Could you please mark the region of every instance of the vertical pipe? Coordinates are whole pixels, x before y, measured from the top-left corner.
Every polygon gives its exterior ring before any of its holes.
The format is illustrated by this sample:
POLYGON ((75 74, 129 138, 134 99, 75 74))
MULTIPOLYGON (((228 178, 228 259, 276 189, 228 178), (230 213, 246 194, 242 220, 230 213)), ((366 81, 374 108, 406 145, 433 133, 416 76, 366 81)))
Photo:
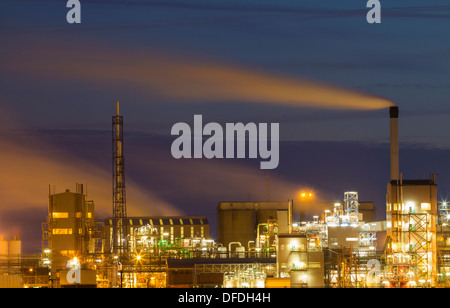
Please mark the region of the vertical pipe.
POLYGON ((398 181, 399 179, 399 149, 398 126, 398 119, 399 111, 397 106, 393 107, 390 107, 389 111, 390 115, 390 172, 391 180, 398 181))
POLYGON ((291 198, 288 202, 288 232, 289 234, 292 233, 293 215, 293 201, 291 198))

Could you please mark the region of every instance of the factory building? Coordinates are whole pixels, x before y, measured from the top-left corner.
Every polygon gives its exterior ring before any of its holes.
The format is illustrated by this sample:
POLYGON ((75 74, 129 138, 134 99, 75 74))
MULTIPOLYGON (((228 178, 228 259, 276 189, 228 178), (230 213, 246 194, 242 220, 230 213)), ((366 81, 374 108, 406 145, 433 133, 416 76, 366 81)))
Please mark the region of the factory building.
POLYGON ((47 221, 42 226, 42 253, 40 258, 26 258, 22 255, 20 239, 0 240, 0 286, 101 287, 121 287, 125 288, 148 287, 158 288, 165 287, 268 287, 412 287, 449 286, 450 260, 450 207, 446 202, 437 202, 437 177, 431 174, 429 179, 404 179, 399 171, 398 150, 398 108, 390 108, 391 142, 391 178, 387 185, 385 221, 375 221, 375 207, 373 202, 359 201, 358 191, 346 190, 340 202, 319 202, 305 196, 296 206, 302 220, 294 221, 293 200, 281 201, 239 201, 219 202, 217 206, 218 241, 211 239, 209 221, 203 216, 155 216, 127 217, 126 210, 123 153, 122 119, 119 115, 117 103, 113 124, 113 216, 101 220, 95 217, 95 204, 88 199, 83 185, 77 184, 74 192, 49 193, 47 221), (306 209, 326 209, 308 221, 306 209))
MULTIPOLYGON (((287 233, 292 223, 293 217, 292 200, 287 201, 263 201, 259 202, 247 201, 219 202, 217 209, 218 223, 218 242, 227 247, 232 243, 238 243, 244 246, 251 242, 256 247, 264 241, 264 246, 270 249, 274 248, 274 235, 280 233, 287 233), (265 239, 260 238, 264 229, 267 237, 265 239)), ((229 248, 234 250, 237 245, 233 245, 229 248)))
MULTIPOLYGON (((122 221, 127 233, 130 247, 129 248, 132 252, 135 245, 135 239, 139 234, 139 229, 146 226, 155 229, 155 233, 159 235, 159 240, 163 241, 166 245, 176 246, 174 245, 180 245, 180 241, 186 239, 208 239, 210 235, 210 229, 208 219, 204 216, 147 216, 143 217, 128 217, 122 221)), ((113 226, 113 218, 106 218, 104 221, 105 251, 112 253, 112 238, 113 234, 112 230, 113 226)))
MULTIPOLYGON (((68 189, 61 193, 51 193, 49 185, 48 208, 48 215, 47 222, 42 224, 42 264, 47 267, 50 272, 50 283, 52 287, 64 287, 70 284, 65 285, 67 273, 73 268, 73 264, 79 265, 87 260, 87 255, 102 252, 103 242, 101 233, 102 224, 97 221, 95 217, 95 206, 93 201, 87 199, 83 184, 76 184, 75 192, 68 189)), ((87 268, 83 264, 82 275, 82 279, 83 285, 90 286, 96 286, 95 270, 87 268)))
POLYGON ((399 112, 398 107, 391 107, 389 111, 390 117, 390 170, 391 178, 387 186, 386 203, 387 240, 386 254, 387 252, 385 283, 395 287, 412 286, 435 286, 437 281, 437 245, 436 234, 438 208, 437 203, 437 176, 433 174, 429 179, 403 179, 399 166, 398 121, 399 112))
POLYGON ((437 194, 437 189, 436 178, 434 178, 427 180, 408 180, 392 181, 388 184, 387 203, 387 234, 389 241, 387 248, 390 256, 388 266, 392 267, 391 271, 400 273, 393 277, 391 283, 400 284, 409 283, 419 281, 428 285, 435 285, 437 255, 436 234, 437 194), (405 270, 405 261, 408 265, 408 270, 405 270), (401 266, 403 271, 396 269, 401 266))
POLYGON ((74 192, 67 188, 64 192, 51 194, 49 190, 48 216, 47 222, 43 224, 43 232, 42 236, 43 240, 43 251, 49 251, 49 259, 53 270, 56 271, 66 267, 67 262, 75 257, 80 256, 93 251, 97 245, 97 251, 99 250, 98 246, 102 247, 102 241, 98 242, 95 236, 100 230, 95 230, 98 225, 95 220, 94 201, 88 200, 83 190, 83 184, 77 184, 74 192))

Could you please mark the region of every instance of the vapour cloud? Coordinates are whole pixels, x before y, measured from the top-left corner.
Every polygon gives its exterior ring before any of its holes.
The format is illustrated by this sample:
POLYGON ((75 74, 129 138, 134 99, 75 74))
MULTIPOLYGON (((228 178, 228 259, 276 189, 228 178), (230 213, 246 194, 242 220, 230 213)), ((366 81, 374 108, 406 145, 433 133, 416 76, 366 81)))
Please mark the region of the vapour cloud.
POLYGON ((29 54, 23 50, 17 51, 18 46, 11 48, 12 52, 7 53, 2 66, 13 74, 21 74, 36 78, 65 79, 97 84, 108 87, 131 87, 157 97, 162 101, 191 102, 238 102, 272 104, 296 107, 306 107, 330 109, 347 109, 366 110, 386 108, 395 105, 387 99, 355 91, 311 81, 297 77, 271 73, 234 64, 219 63, 201 59, 187 58, 149 50, 142 50, 113 47, 90 42, 82 42, 69 46, 61 42, 51 42, 46 44, 37 44, 29 54))
MULTIPOLYGON (((1 117, 0 152, 0 160, 4 162, 0 179, 0 191, 2 195, 2 205, 0 205, 0 212, 23 209, 25 216, 28 209, 40 209, 47 210, 49 184, 52 192, 59 193, 69 189, 75 192, 75 183, 81 183, 87 185, 89 199, 94 201, 96 205, 96 212, 103 216, 112 214, 112 175, 110 170, 105 170, 86 160, 82 159, 63 149, 44 140, 39 134, 20 125, 17 121, 13 123, 7 119, 15 118, 4 112, 1 117)), ((132 205, 130 215, 173 215, 181 213, 170 204, 142 189, 132 179, 128 179, 128 202, 132 205)), ((112 153, 105 153, 104 159, 109 159, 112 153)))

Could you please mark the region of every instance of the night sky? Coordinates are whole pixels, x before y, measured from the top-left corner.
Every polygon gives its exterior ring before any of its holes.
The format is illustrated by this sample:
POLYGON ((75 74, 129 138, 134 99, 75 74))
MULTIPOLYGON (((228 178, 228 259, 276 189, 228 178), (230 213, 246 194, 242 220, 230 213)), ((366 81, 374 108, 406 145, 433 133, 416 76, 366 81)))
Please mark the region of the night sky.
MULTIPOLYGON (((212 237, 216 237, 216 206, 219 201, 244 200, 264 200, 266 196, 266 176, 270 175, 270 200, 295 200, 303 189, 313 190, 318 201, 340 201, 347 190, 358 190, 361 201, 375 201, 378 219, 384 219, 386 186, 389 179, 389 128, 388 107, 395 103, 400 109, 400 168, 404 178, 421 178, 438 173, 438 199, 445 199, 449 196, 450 175, 450 6, 447 0, 428 0, 382 1, 382 24, 369 24, 366 20, 366 1, 208 0, 147 1, 141 0, 81 0, 82 24, 67 24, 66 0, 2 0, 0 4, 0 157, 2 168, 0 176, 0 235, 21 234, 25 252, 39 252, 41 225, 46 219, 48 192, 63 192, 66 188, 75 189, 75 183, 87 184, 89 199, 95 200, 97 215, 104 217, 112 215, 112 147, 111 118, 118 100, 124 123, 128 215, 205 215, 210 220, 212 237), (260 170, 259 159, 173 159, 169 148, 175 137, 170 135, 171 127, 178 122, 193 124, 193 114, 202 114, 204 122, 280 123, 280 164, 276 170, 260 170)), ((324 208, 307 208, 311 215, 321 213, 324 208)))

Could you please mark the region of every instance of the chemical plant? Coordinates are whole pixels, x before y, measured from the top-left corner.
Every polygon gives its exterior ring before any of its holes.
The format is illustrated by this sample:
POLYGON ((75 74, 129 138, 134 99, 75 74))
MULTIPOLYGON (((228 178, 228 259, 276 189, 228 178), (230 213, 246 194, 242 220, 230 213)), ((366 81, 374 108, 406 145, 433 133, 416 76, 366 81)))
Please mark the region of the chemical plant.
POLYGON ((437 202, 437 178, 433 174, 427 179, 403 179, 399 170, 398 107, 390 107, 390 147, 391 173, 386 192, 386 221, 374 221, 374 203, 361 201, 357 191, 342 191, 342 202, 328 202, 328 209, 321 214, 302 221, 294 221, 294 202, 289 195, 282 201, 239 201, 217 202, 218 240, 211 239, 209 221, 203 216, 162 216, 128 217, 127 212, 123 142, 123 120, 117 103, 116 115, 112 116, 113 163, 112 216, 101 219, 95 216, 95 202, 87 198, 83 184, 76 184, 75 190, 48 194, 48 218, 42 225, 42 253, 37 255, 23 255, 19 236, 0 239, 0 283, 2 287, 35 287, 58 288, 85 287, 112 288, 172 288, 176 287, 221 288, 348 288, 448 287, 450 270, 450 205, 437 202))

